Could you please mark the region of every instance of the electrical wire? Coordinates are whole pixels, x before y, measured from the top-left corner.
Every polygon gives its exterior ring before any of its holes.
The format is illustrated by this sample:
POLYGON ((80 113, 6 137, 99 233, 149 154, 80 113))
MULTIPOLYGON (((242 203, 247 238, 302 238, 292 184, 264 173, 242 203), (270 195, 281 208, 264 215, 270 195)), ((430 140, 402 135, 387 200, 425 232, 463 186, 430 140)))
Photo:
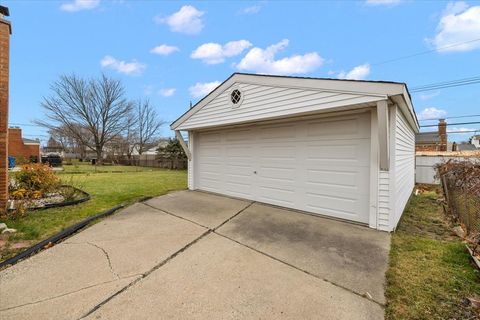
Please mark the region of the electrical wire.
POLYGON ((414 57, 427 54, 430 53, 443 50, 445 49, 454 47, 469 43, 480 41, 480 38, 476 38, 478 39, 474 39, 467 41, 456 43, 434 49, 424 51, 396 58, 391 59, 376 63, 371 64, 371 66, 376 66, 385 64, 414 57))
POLYGON ((467 118, 469 118, 480 117, 480 114, 476 114, 478 115, 471 115, 455 116, 439 118, 435 118, 421 119, 418 121, 430 121, 434 120, 449 119, 467 118))
MULTIPOLYGON (((455 123, 446 123, 445 125, 449 126, 456 125, 465 125, 476 124, 480 124, 480 121, 474 121, 476 122, 471 122, 455 123)), ((438 124, 435 124, 431 125, 422 125, 419 127, 434 127, 438 126, 438 124)))
POLYGON ((455 80, 429 84, 415 87, 410 88, 410 92, 414 93, 442 89, 446 88, 462 86, 480 83, 480 76, 476 76, 476 77, 467 78, 455 80))

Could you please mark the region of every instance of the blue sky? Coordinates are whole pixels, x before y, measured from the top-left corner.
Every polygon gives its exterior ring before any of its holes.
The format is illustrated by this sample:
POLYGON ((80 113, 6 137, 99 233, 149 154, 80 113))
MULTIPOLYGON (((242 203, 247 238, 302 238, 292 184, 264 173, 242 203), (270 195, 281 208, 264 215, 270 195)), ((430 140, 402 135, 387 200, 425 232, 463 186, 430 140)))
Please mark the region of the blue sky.
MULTIPOLYGON (((10 10, 12 26, 11 51, 10 123, 28 124, 44 115, 40 105, 43 96, 49 95, 49 84, 63 74, 75 73, 87 77, 96 77, 102 72, 122 80, 131 99, 149 98, 168 125, 188 108, 190 101, 194 103, 215 86, 236 71, 320 77, 386 80, 406 82, 410 88, 445 81, 480 76, 480 41, 470 41, 480 38, 480 1, 458 2, 381 0, 335 2, 240 1, 230 2, 184 2, 67 0, 63 1, 2 1, 10 10), (424 52, 429 53, 385 63, 385 61, 424 52)), ((412 94, 415 107, 420 118, 480 114, 480 84, 471 85, 412 94)), ((23 126, 24 134, 31 138, 38 135, 44 141, 47 137, 42 127, 23 126)), ((479 125, 456 125, 452 130, 480 129, 479 125)), ((472 134, 450 135, 450 139, 465 140, 472 134)), ((166 124, 161 135, 170 137, 171 133, 166 124)), ((459 120, 479 121, 480 117, 459 120)))

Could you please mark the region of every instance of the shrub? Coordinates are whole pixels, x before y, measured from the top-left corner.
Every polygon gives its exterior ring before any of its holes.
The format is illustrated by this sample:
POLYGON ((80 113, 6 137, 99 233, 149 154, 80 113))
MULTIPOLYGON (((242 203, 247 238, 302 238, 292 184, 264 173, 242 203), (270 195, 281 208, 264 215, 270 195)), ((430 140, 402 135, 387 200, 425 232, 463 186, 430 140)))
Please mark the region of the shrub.
POLYGON ((15 181, 13 193, 11 194, 16 198, 24 199, 23 198, 37 199, 42 197, 46 194, 57 190, 60 184, 60 179, 55 174, 51 168, 47 165, 36 163, 28 164, 22 165, 21 170, 15 174, 15 181))

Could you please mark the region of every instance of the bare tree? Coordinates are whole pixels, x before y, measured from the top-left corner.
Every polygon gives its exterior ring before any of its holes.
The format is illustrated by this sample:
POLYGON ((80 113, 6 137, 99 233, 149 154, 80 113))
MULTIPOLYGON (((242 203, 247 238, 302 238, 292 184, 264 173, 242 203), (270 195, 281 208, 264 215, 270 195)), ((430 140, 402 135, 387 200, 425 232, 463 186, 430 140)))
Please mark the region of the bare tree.
POLYGON ((96 152, 98 164, 102 164, 102 153, 106 144, 120 135, 125 129, 127 125, 127 119, 133 108, 133 104, 126 99, 124 89, 120 81, 108 77, 104 75, 97 79, 84 79, 74 75, 64 75, 51 85, 52 95, 43 99, 42 106, 46 112, 46 120, 35 121, 40 125, 52 130, 60 128, 66 131, 69 136, 73 137, 86 147, 96 152))
POLYGON ((137 150, 140 155, 145 151, 146 151, 148 146, 157 138, 157 135, 161 127, 165 123, 159 117, 156 111, 152 105, 151 105, 149 100, 145 100, 143 101, 139 100, 136 104, 135 111, 135 119, 134 119, 136 123, 134 135, 135 139, 135 143, 137 150))

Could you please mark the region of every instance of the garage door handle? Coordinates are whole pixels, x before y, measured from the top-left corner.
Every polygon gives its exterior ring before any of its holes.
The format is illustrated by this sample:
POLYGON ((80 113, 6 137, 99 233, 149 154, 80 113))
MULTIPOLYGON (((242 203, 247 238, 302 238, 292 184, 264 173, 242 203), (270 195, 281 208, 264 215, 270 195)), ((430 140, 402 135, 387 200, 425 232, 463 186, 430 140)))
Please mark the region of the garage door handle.
POLYGON ((257 171, 252 172, 255 174, 257 174, 257 171))

